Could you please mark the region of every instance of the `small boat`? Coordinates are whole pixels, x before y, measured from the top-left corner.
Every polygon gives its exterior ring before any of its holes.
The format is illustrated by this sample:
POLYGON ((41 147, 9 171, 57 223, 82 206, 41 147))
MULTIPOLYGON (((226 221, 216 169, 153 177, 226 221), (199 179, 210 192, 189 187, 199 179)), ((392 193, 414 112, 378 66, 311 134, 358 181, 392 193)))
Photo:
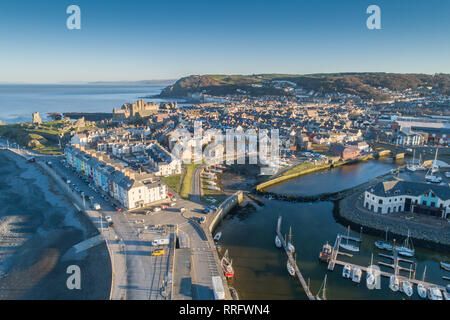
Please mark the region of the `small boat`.
POLYGON ((411 283, 412 282, 407 281, 403 281, 402 284, 402 292, 406 294, 409 298, 410 297, 413 295, 413 287, 411 283))
POLYGON ((442 293, 444 300, 448 300, 446 301, 450 300, 450 293, 446 291, 443 291, 442 293))
POLYGON ((287 265, 287 269, 290 275, 293 276, 295 275, 295 270, 293 266, 288 259, 287 265))
POLYGON ((222 235, 222 232, 218 232, 214 237, 215 242, 216 241, 219 241, 222 235))
POLYGON ((327 300, 326 295, 326 288, 327 274, 325 274, 324 280, 316 296, 316 300, 327 300))
POLYGON ((347 264, 346 264, 343 269, 342 276, 345 278, 349 279, 351 278, 352 270, 351 266, 347 264))
MULTIPOLYGON (((417 286, 417 292, 420 298, 425 299, 427 298, 427 293, 428 289, 427 288, 423 283, 419 283, 417 286)), ((426 270, 426 266, 425 266, 423 275, 422 280, 424 282, 425 282, 426 270)))
POLYGON ((381 250, 392 251, 392 245, 389 243, 382 241, 376 241, 374 244, 377 248, 381 250))
POLYGON ((413 257, 415 253, 415 251, 412 247, 412 241, 410 244, 410 233, 408 229, 408 235, 404 242, 402 246, 396 246, 395 249, 399 255, 405 256, 408 257, 413 257))
POLYGON ((220 244, 216 244, 216 248, 219 253, 222 249, 221 245, 220 244))
POLYGON ((440 262, 440 264, 441 268, 447 271, 450 271, 450 264, 448 263, 440 262))
POLYGON ((430 287, 428 291, 428 299, 433 300, 443 300, 442 291, 441 293, 440 289, 434 286, 432 287, 430 287))
POLYGON ((346 250, 354 252, 359 252, 359 246, 355 246, 355 245, 349 243, 349 236, 350 226, 348 226, 347 233, 347 241, 346 243, 342 243, 342 241, 339 245, 340 247, 346 250))
POLYGON ((362 275, 362 272, 360 268, 357 267, 353 269, 352 276, 352 281, 356 283, 360 283, 362 275))
POLYGON ((293 254, 295 253, 295 248, 293 244, 292 243, 292 229, 290 226, 289 233, 289 238, 287 246, 287 250, 293 254))
POLYGON ((374 286, 376 283, 376 277, 375 270, 371 269, 373 268, 368 268, 367 271, 366 278, 366 282, 367 286, 374 286))
POLYGON ((445 172, 445 176, 448 178, 450 178, 450 171, 446 171, 448 172, 445 172))
POLYGON ((239 297, 236 289, 235 288, 230 286, 229 288, 231 296, 233 300, 239 300, 239 297))
POLYGON ((381 250, 392 251, 393 247, 388 241, 388 229, 386 229, 386 234, 385 241, 376 241, 374 244, 377 248, 381 250))
POLYGON ((427 291, 428 291, 426 287, 421 283, 420 282, 417 286, 417 292, 420 298, 425 299, 427 298, 427 291))
POLYGON ((322 262, 328 263, 330 259, 331 253, 332 255, 332 250, 333 250, 331 246, 327 243, 324 245, 323 246, 321 251, 319 254, 319 260, 322 262))
POLYGON ((394 292, 395 292, 399 291, 400 286, 398 278, 394 275, 393 274, 390 278, 389 288, 394 292))
POLYGON ((224 255, 222 258, 221 263, 224 273, 227 278, 231 278, 235 276, 234 270, 232 266, 232 261, 229 257, 228 254, 228 250, 226 250, 224 255))
POLYGON ((279 237, 278 236, 277 234, 275 237, 275 244, 277 248, 281 248, 282 247, 282 243, 279 237))
POLYGON ((410 172, 414 172, 417 171, 417 167, 415 163, 415 149, 413 152, 413 159, 411 164, 407 165, 407 170, 412 171, 410 172))

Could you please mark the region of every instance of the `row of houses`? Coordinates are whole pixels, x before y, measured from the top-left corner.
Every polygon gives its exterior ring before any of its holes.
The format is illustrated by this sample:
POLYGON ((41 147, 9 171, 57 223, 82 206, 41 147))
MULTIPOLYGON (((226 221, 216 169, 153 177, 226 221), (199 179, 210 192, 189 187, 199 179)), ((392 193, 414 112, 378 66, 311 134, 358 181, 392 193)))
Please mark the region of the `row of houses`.
POLYGON ((152 176, 139 174, 125 166, 124 163, 115 161, 106 154, 92 150, 87 150, 83 147, 78 145, 70 145, 66 147, 65 152, 67 163, 79 173, 86 177, 98 188, 102 190, 129 210, 133 209, 146 207, 154 202, 166 199, 168 195, 168 190, 166 185, 161 182, 154 182, 152 176))
POLYGON ((383 214, 388 214, 394 212, 410 212, 424 214, 438 217, 446 219, 450 216, 450 188, 444 186, 406 181, 399 181, 396 180, 392 181, 380 182, 373 187, 365 191, 364 196, 364 204, 365 208, 373 212, 383 214))

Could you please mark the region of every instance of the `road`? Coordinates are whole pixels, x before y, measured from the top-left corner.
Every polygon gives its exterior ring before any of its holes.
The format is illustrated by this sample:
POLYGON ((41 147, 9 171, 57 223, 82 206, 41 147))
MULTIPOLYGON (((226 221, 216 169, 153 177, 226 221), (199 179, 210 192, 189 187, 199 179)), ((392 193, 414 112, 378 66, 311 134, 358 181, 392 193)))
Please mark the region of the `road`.
POLYGON ((201 202, 201 172, 203 171, 205 166, 201 165, 202 166, 197 167, 194 172, 192 181, 191 188, 190 200, 194 202, 199 203, 201 202))

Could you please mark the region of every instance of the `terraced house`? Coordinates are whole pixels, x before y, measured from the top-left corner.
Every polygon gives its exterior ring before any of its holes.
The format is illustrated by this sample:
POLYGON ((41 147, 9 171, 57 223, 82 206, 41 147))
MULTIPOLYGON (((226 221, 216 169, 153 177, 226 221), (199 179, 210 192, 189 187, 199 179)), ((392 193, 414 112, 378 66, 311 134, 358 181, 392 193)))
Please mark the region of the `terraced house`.
POLYGON ((446 186, 435 185, 405 181, 391 181, 381 182, 364 192, 364 204, 365 208, 376 213, 384 214, 388 214, 392 212, 410 212, 434 216, 446 219, 450 217, 450 188, 446 186))
POLYGON ((154 176, 146 174, 140 174, 127 167, 121 162, 113 159, 105 153, 87 149, 78 145, 71 145, 65 148, 65 154, 68 164, 74 168, 79 173, 87 177, 98 188, 102 190, 129 210, 139 208, 145 207, 153 203, 167 198, 167 187, 164 183, 155 181, 154 176))

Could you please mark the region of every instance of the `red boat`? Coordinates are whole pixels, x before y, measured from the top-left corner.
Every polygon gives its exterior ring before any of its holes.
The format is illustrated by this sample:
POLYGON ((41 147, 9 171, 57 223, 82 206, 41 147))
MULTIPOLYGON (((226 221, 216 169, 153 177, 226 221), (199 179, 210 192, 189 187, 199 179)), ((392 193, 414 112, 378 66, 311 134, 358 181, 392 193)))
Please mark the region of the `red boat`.
POLYGON ((319 254, 319 260, 322 262, 328 263, 330 259, 331 254, 333 249, 328 243, 323 246, 321 251, 319 254))
POLYGON ((228 251, 227 249, 223 257, 222 258, 221 262, 224 273, 227 278, 231 278, 234 277, 234 270, 232 266, 232 260, 229 259, 228 255, 228 251))

